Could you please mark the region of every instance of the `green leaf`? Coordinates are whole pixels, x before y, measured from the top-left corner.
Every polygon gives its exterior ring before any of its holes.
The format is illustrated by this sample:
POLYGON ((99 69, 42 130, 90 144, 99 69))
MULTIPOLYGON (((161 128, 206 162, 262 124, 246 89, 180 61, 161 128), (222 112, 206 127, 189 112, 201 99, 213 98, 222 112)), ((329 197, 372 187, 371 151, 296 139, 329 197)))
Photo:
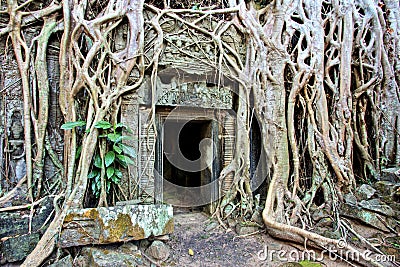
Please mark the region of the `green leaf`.
POLYGON ((115 171, 116 170, 112 167, 108 167, 106 171, 107 177, 110 178, 114 175, 115 171))
POLYGON ((112 142, 116 142, 121 135, 117 133, 111 133, 107 135, 108 139, 112 142))
POLYGON ((101 188, 100 183, 100 175, 98 175, 94 181, 92 180, 91 188, 95 196, 97 196, 100 191, 101 188))
POLYGON ((122 173, 119 169, 115 169, 115 171, 114 175, 118 177, 118 178, 122 178, 123 174, 122 173))
POLYGON ((83 126, 87 124, 86 123, 85 121, 77 121, 73 122, 67 122, 61 125, 61 129, 65 130, 69 130, 74 128, 77 127, 83 126))
POLYGON ((120 128, 125 128, 125 130, 129 133, 133 133, 132 129, 123 123, 118 123, 115 125, 115 129, 120 128))
POLYGON ((108 129, 112 127, 112 126, 109 122, 105 121, 100 121, 96 123, 94 127, 96 128, 103 129, 108 129))
POLYGON ((300 261, 299 264, 304 267, 322 267, 322 265, 320 263, 307 260, 303 260, 305 261, 300 261))
POLYGON ((133 158, 137 157, 136 156, 136 152, 133 148, 133 147, 126 145, 122 143, 118 144, 118 146, 123 150, 124 154, 125 154, 133 158))
POLYGON ((116 145, 113 145, 113 149, 117 154, 121 154, 122 153, 122 149, 116 145))
POLYGON ((119 177, 116 177, 115 175, 111 177, 112 182, 116 184, 117 184, 121 181, 117 178, 119 177))
POLYGON ((89 180, 90 179, 96 177, 98 174, 99 176, 99 171, 96 169, 92 170, 88 175, 89 180))
POLYGON ((115 142, 115 143, 119 143, 124 140, 132 140, 133 138, 129 136, 123 135, 121 135, 115 142))
POLYGON ((108 194, 111 186, 111 183, 112 182, 108 181, 106 183, 106 190, 108 194))
POLYGON ((101 178, 100 172, 95 178, 96 179, 94 179, 96 184, 98 187, 99 188, 100 188, 101 178))
POLYGON ((82 149, 82 146, 78 146, 75 157, 75 159, 79 159, 82 149))
POLYGON ((127 126, 123 123, 117 123, 115 126, 115 128, 126 128, 127 126))
POLYGON ((128 166, 128 164, 126 162, 122 161, 120 159, 119 160, 117 156, 117 160, 120 165, 124 168, 127 168, 128 166))
POLYGON ((117 155, 117 159, 118 158, 120 162, 122 162, 126 164, 134 164, 134 163, 128 156, 122 155, 117 155))
POLYGON ((105 156, 105 166, 107 167, 111 165, 114 161, 115 157, 115 153, 113 151, 109 151, 105 156))
POLYGON ((96 192, 96 184, 97 183, 93 182, 91 188, 94 193, 96 192))
POLYGON ((103 134, 99 135, 99 138, 102 138, 107 137, 107 134, 103 134))
POLYGON ((102 162, 101 157, 97 154, 96 154, 94 162, 94 166, 98 168, 102 168, 102 162))

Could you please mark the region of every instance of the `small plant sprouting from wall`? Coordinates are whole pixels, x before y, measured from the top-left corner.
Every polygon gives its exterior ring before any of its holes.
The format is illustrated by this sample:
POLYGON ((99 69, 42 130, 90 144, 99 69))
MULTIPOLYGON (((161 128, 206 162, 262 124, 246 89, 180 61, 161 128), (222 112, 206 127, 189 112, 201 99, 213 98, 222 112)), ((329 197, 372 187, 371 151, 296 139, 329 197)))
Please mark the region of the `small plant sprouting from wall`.
MULTIPOLYGON (((94 126, 99 132, 99 148, 94 155, 90 166, 91 172, 87 175, 91 182, 91 190, 95 198, 100 200, 99 205, 107 205, 107 197, 110 193, 112 186, 118 186, 123 175, 121 170, 126 168, 135 162, 131 159, 136 157, 136 151, 130 146, 124 143, 123 141, 133 139, 129 136, 123 134, 123 130, 129 133, 133 133, 127 126, 122 123, 117 123, 114 125, 106 121, 99 121, 94 126)), ((60 129, 69 130, 78 127, 82 127, 86 125, 86 121, 76 121, 74 122, 68 122, 62 125, 60 129)), ((77 150, 77 157, 79 157, 81 150, 81 146, 79 146, 77 150)), ((87 133, 90 130, 86 130, 87 133)))

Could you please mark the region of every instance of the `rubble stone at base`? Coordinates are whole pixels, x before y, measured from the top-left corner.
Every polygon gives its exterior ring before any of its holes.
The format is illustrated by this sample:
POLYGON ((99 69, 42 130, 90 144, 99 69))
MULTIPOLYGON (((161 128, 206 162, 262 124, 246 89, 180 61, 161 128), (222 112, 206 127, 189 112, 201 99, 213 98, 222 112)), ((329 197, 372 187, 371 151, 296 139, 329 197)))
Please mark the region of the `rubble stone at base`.
POLYGON ((169 258, 170 252, 170 248, 165 244, 162 241, 156 240, 147 248, 146 253, 146 254, 157 260, 161 260, 164 261, 169 258))

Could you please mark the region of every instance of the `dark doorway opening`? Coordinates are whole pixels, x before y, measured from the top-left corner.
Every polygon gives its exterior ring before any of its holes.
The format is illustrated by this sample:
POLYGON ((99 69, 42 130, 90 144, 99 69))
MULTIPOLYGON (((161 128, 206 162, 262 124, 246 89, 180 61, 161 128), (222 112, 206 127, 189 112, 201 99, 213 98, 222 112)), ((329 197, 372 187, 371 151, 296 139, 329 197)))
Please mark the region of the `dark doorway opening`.
POLYGON ((259 123, 254 114, 252 120, 250 131, 250 175, 252 183, 253 194, 255 195, 260 194, 261 199, 266 199, 267 191, 266 174, 267 176, 264 159, 261 159, 261 154, 263 147, 261 136, 261 131, 259 123), (260 185, 260 180, 262 182, 260 185))
MULTIPOLYGON (((174 154, 179 153, 178 148, 185 159, 191 161, 195 161, 200 159, 201 153, 199 145, 204 138, 211 138, 212 132, 211 121, 203 120, 193 120, 188 122, 182 127, 182 122, 172 122, 168 121, 168 130, 164 131, 163 142, 164 147, 163 160, 163 178, 176 185, 187 187, 197 187, 209 183, 211 180, 211 173, 209 168, 201 170, 200 160, 197 164, 192 164, 190 169, 182 169, 167 158, 174 158, 174 154), (170 153, 170 157, 167 157, 166 153, 170 153), (177 137, 179 134, 179 141, 177 137)), ((208 151, 212 155, 213 151, 208 151)), ((212 147, 208 148, 212 150, 212 147)))

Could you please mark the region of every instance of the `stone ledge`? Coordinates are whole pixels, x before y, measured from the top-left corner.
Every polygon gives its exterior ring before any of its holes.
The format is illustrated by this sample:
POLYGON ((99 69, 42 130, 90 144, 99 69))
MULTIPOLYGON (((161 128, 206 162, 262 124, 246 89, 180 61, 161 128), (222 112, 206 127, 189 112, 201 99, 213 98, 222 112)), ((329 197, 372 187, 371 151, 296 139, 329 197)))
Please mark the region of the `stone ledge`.
POLYGON ((145 239, 151 236, 158 236, 168 234, 173 232, 174 225, 173 220, 173 206, 156 204, 157 205, 132 205, 81 209, 70 210, 64 220, 59 242, 59 246, 63 248, 68 247, 92 244, 105 244, 145 239))

